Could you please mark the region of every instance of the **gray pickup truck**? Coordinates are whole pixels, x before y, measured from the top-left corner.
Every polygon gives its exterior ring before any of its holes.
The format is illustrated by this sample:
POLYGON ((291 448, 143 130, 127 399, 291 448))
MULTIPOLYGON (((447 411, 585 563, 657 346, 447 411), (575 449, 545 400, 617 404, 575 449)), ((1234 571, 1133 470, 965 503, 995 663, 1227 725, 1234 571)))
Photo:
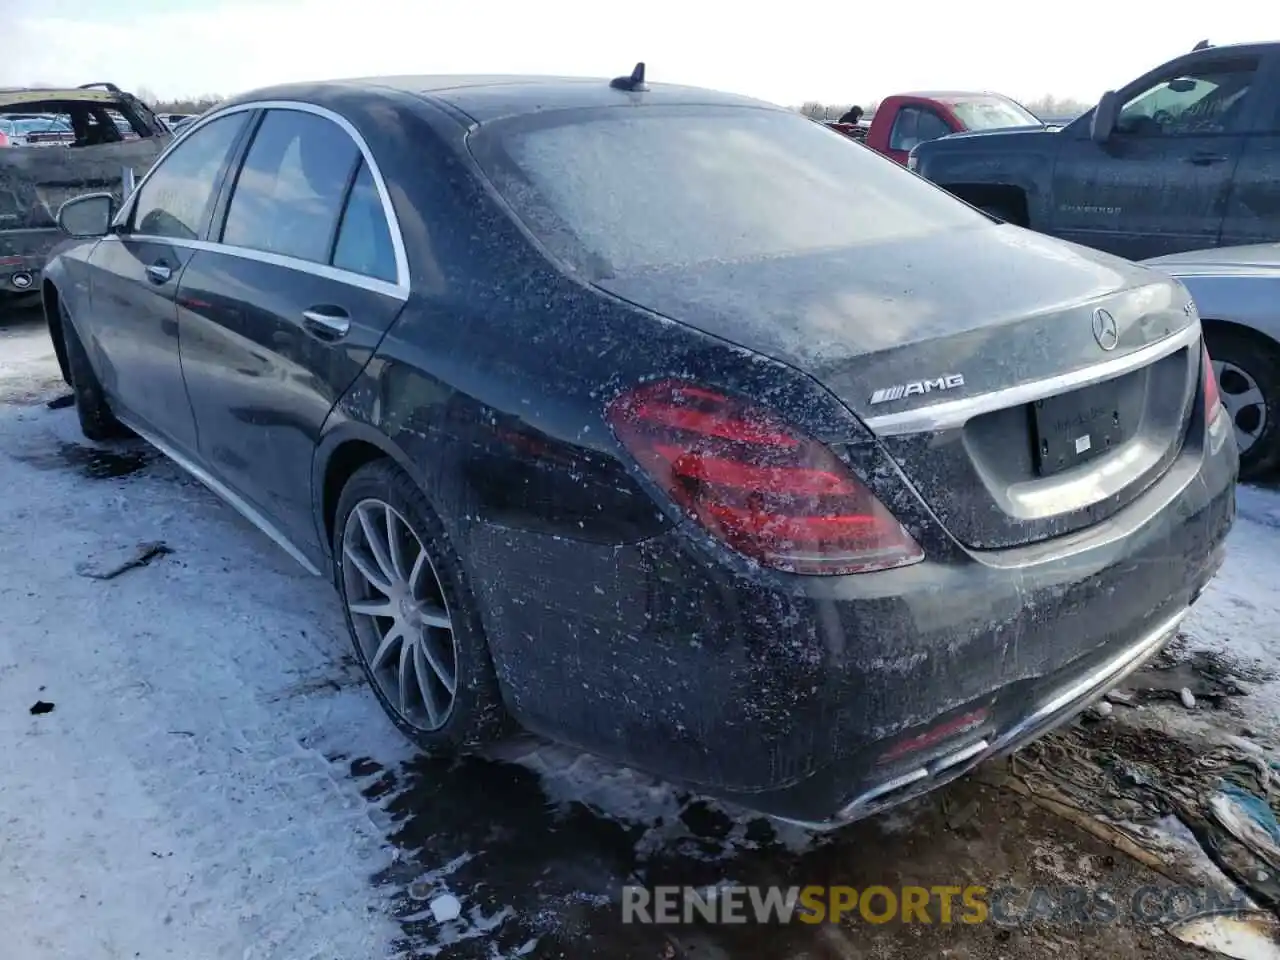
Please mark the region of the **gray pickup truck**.
POLYGON ((91 84, 75 89, 0 89, 0 116, 37 113, 66 118, 73 135, 64 142, 47 145, 17 145, 0 148, 0 320, 9 309, 39 297, 41 272, 50 249, 64 238, 55 221, 61 203, 78 194, 99 191, 121 194, 126 168, 141 176, 173 138, 167 127, 143 102, 112 84, 91 84))
POLYGON ((908 167, 968 202, 1003 220, 1135 260, 1198 249, 1280 240, 1280 42, 1214 47, 1202 42, 1195 49, 1102 96, 1098 106, 1060 130, 961 133, 918 144, 908 157, 908 167))

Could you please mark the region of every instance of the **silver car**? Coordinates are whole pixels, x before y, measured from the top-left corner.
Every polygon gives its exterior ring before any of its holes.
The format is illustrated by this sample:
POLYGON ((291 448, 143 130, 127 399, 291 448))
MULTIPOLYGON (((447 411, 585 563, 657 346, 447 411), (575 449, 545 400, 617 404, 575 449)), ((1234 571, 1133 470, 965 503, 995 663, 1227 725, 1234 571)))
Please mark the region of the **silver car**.
POLYGON ((21 146, 39 146, 71 143, 75 138, 73 130, 67 119, 56 116, 26 115, 0 115, 0 146, 16 147, 21 146))
POLYGON ((1189 289, 1201 315, 1205 338, 1218 378, 1222 401, 1232 417, 1241 458, 1241 479, 1257 478, 1272 473, 1280 464, 1280 242, 1186 252, 1149 259, 1143 262, 1181 280, 1189 289))

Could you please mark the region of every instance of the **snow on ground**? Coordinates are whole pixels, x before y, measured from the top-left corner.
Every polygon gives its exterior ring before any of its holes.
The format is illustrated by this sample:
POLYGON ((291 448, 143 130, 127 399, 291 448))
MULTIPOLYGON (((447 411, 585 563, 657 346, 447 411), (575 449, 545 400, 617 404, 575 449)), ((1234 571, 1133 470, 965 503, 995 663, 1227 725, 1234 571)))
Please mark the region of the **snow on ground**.
MULTIPOLYGON (((131 957, 218 958, 377 958, 400 950, 425 957, 463 941, 491 941, 518 908, 528 915, 508 935, 507 955, 524 956, 541 934, 561 926, 566 913, 608 905, 630 865, 594 863, 592 853, 561 870, 554 884, 540 878, 549 865, 576 859, 575 851, 533 849, 514 871, 513 897, 496 897, 502 878, 487 851, 532 828, 540 840, 577 800, 591 808, 585 823, 657 846, 688 834, 677 819, 685 802, 669 787, 558 748, 518 743, 508 746, 509 762, 469 759, 458 766, 417 759, 384 717, 352 660, 335 595, 326 580, 310 576, 206 489, 139 442, 97 448, 80 437, 73 409, 48 410, 44 402, 65 392, 44 331, 23 327, 0 331, 0 647, 0 917, 7 955, 26 959, 131 957), (110 564, 142 542, 160 540, 174 552, 110 580, 89 579, 77 571, 110 564), (431 905, 440 896, 458 897, 460 916, 440 922, 431 905), (453 890, 450 878, 466 865, 466 884, 453 890), (31 713, 37 702, 53 704, 50 712, 31 713)), ((728 838, 699 857, 715 860, 733 849, 728 838)))
POLYGON ((1191 650, 1207 650, 1221 653, 1227 661, 1238 665, 1249 689, 1251 694, 1234 704, 1261 738, 1280 748, 1280 491, 1242 485, 1238 492, 1238 517, 1230 538, 1227 556, 1223 568, 1190 615, 1184 629, 1191 650))
MULTIPOLYGON (((416 758, 382 714, 351 660, 336 599, 328 582, 311 577, 206 490, 137 442, 102 450, 83 442, 72 409, 49 410, 43 402, 65 392, 43 329, 0 330, 0 710, 0 953, 24 960, 150 958, 221 960, 417 957, 668 956, 662 931, 617 929, 619 887, 633 881, 709 884, 779 875, 835 877, 853 863, 863 882, 880 882, 859 851, 874 851, 873 863, 946 882, 961 854, 978 866, 1056 841, 1051 833, 1023 843, 1014 808, 987 812, 996 848, 935 841, 925 802, 821 840, 781 830, 595 759, 541 743, 517 741, 487 757, 448 762, 416 758), (88 579, 77 570, 156 539, 174 551, 111 580, 88 579), (936 847, 944 863, 917 859, 936 847), (32 714, 38 700, 53 710, 32 714)), ((1192 642, 1252 662, 1280 666, 1280 591, 1273 582, 1280 552, 1280 494, 1245 487, 1226 567, 1188 622, 1192 642)), ((1262 682, 1244 705, 1260 723, 1275 723, 1280 684, 1262 682)), ((772 953, 750 940, 751 956, 795 956, 805 944, 792 938, 772 953)), ((1011 958, 1037 953, 992 946, 1011 958)))
MULTIPOLYGON (((398 760, 405 752, 343 658, 347 642, 326 584, 310 578, 203 489, 161 461, 148 466, 146 477, 93 479, 116 463, 85 458, 72 411, 13 405, 13 400, 48 398, 50 351, 45 337, 38 379, 24 383, 0 410, 0 611, 0 886, 0 923, 7 955, 32 960, 57 957, 291 958, 383 956, 397 933, 368 878, 393 856, 373 807, 325 756, 336 749, 398 760), (77 565, 109 549, 165 539, 175 553, 107 582, 76 575, 77 565), (37 700, 53 704, 51 713, 29 713, 37 700)), ((33 367, 30 349, 21 349, 19 363, 33 367)))

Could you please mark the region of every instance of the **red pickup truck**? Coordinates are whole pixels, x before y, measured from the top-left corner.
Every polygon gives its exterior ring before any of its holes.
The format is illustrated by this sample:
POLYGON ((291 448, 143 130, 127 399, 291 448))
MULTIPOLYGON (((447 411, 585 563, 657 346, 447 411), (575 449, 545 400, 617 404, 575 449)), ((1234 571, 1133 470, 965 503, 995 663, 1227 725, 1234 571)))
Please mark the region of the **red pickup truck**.
POLYGON ((826 124, 904 165, 911 148, 919 143, 958 132, 1021 128, 1042 128, 1046 125, 1014 100, 998 94, 981 92, 921 92, 895 95, 881 100, 869 125, 834 123, 826 124))

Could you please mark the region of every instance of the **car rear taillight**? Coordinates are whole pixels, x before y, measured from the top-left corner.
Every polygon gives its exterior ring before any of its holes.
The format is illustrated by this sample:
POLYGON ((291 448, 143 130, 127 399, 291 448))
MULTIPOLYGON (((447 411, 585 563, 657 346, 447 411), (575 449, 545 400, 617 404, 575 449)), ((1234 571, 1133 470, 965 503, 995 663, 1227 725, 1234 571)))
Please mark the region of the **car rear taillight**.
POLYGON ((1 132, 0 133, 0 148, 6 147, 10 145, 9 139, 7 135, 1 132))
POLYGON ((1202 370, 1204 399, 1206 420, 1212 420, 1220 400, 1220 391, 1207 346, 1202 344, 1202 370))
POLYGON ((686 382, 669 380, 640 386, 621 395, 610 404, 606 415, 617 437, 652 479, 708 531, 737 551, 771 568, 798 573, 834 575, 882 570, 923 560, 923 550, 890 512, 828 448, 756 406, 686 382))

